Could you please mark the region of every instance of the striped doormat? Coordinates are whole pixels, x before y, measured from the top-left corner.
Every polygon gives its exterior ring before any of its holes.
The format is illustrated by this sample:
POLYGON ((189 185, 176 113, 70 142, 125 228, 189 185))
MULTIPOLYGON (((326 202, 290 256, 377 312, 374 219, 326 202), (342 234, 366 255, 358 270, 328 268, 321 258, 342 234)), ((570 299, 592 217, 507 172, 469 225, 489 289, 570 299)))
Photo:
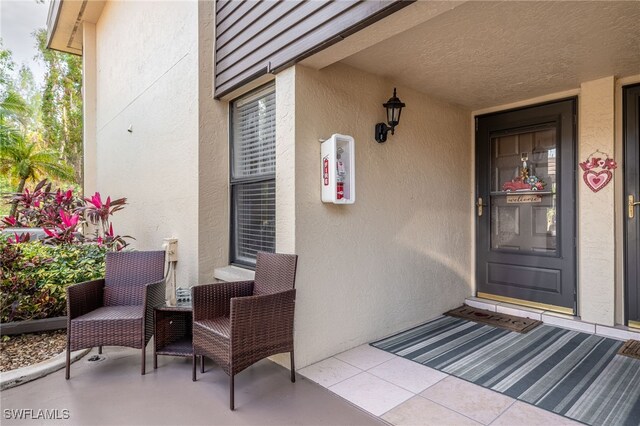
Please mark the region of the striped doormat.
POLYGON ((444 316, 420 326, 374 343, 373 346, 553 412, 590 425, 640 425, 640 360, 616 355, 623 343, 616 340, 546 325, 540 326, 525 334, 510 331, 457 318, 444 316))

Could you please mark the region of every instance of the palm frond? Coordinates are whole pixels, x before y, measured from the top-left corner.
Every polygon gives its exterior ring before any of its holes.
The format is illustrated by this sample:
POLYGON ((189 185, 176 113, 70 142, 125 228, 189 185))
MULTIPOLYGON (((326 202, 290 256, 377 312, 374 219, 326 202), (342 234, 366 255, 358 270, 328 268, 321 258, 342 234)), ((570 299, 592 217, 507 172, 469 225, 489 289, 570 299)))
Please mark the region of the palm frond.
POLYGON ((40 176, 57 178, 63 180, 72 181, 75 175, 73 168, 63 162, 54 151, 42 149, 34 142, 28 142, 23 138, 11 143, 0 146, 0 169, 5 173, 11 174, 21 179, 31 179, 36 180, 40 176))
POLYGON ((6 92, 5 96, 0 103, 0 121, 4 121, 8 119, 12 119, 24 124, 30 112, 29 106, 19 93, 12 90, 6 92))

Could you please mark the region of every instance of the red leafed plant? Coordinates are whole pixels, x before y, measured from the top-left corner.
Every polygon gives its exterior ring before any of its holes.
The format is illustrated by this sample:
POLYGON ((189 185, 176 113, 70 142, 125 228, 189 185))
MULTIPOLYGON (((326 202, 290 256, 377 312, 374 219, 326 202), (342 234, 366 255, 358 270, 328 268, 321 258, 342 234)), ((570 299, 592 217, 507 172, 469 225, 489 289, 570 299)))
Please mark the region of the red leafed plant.
POLYGON ((110 218, 114 213, 124 208, 126 204, 126 198, 121 198, 113 200, 108 196, 104 202, 103 201, 100 193, 96 192, 93 196, 84 199, 85 205, 78 210, 90 224, 95 227, 94 236, 94 241, 100 244, 104 244, 119 251, 127 245, 125 238, 132 238, 128 236, 118 236, 114 234, 113 227, 110 218))
MULTIPOLYGON (((17 207, 15 215, 3 218, 0 228, 13 227, 41 227, 47 236, 45 241, 55 245, 79 243, 94 243, 115 250, 120 250, 129 244, 124 239, 132 237, 115 235, 109 217, 126 206, 126 198, 121 198, 112 201, 109 196, 103 203, 100 193, 96 192, 92 197, 83 199, 74 195, 72 189, 51 191, 51 184, 45 179, 37 184, 35 188, 31 191, 27 188, 20 194, 13 195, 10 199, 17 207), (86 238, 81 231, 87 223, 93 225, 95 229, 93 238, 86 238)), ((24 241, 24 234, 15 236, 7 241, 16 244, 24 241)))
POLYGON ((51 184, 45 179, 38 183, 35 188, 31 191, 26 187, 22 193, 16 194, 10 197, 10 202, 17 206, 15 216, 11 216, 5 217, 2 221, 6 226, 17 227, 45 227, 52 223, 58 222, 60 218, 58 213, 62 210, 69 214, 73 214, 82 204, 82 200, 74 196, 72 190, 65 191, 58 189, 54 192, 51 191, 51 184))
POLYGON ((6 241, 10 244, 17 244, 26 242, 30 241, 30 234, 28 233, 22 233, 20 234, 16 232, 14 232, 14 237, 9 237, 6 241))
POLYGON ((73 243, 76 238, 76 234, 79 223, 80 216, 76 213, 70 214, 61 209, 59 211, 59 217, 47 223, 48 227, 44 227, 43 230, 48 237, 57 243, 73 243))
POLYGON ((4 227, 17 227, 21 226, 13 216, 8 216, 2 219, 3 224, 4 222, 4 227))

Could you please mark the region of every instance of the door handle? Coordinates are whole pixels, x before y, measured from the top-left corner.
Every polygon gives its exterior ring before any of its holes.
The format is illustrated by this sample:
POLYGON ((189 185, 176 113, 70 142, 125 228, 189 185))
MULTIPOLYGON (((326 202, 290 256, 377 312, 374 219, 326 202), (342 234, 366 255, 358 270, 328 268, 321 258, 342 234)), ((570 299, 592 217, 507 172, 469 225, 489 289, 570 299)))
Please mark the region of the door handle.
POLYGON ((480 218, 483 214, 483 207, 486 207, 486 204, 483 204, 483 200, 482 197, 478 197, 476 204, 475 204, 477 208, 477 213, 480 218))
POLYGON ((629 194, 628 199, 628 217, 631 219, 635 218, 634 217, 634 207, 638 205, 640 205, 640 201, 634 201, 634 196, 629 194))

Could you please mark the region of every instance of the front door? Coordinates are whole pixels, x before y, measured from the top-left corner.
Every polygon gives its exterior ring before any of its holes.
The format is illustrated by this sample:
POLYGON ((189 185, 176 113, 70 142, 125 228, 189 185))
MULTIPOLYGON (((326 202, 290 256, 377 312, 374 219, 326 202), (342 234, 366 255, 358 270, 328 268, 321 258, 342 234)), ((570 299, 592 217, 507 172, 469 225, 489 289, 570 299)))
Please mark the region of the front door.
POLYGON ((574 314, 576 310, 575 233, 575 143, 576 101, 572 99, 478 117, 476 124, 476 145, 477 287, 479 296, 574 314))
POLYGON ((625 284, 626 320, 628 325, 640 327, 640 204, 640 180, 639 176, 640 168, 640 85, 624 87, 624 143, 625 157, 624 166, 625 182, 624 186, 625 218, 625 284))

